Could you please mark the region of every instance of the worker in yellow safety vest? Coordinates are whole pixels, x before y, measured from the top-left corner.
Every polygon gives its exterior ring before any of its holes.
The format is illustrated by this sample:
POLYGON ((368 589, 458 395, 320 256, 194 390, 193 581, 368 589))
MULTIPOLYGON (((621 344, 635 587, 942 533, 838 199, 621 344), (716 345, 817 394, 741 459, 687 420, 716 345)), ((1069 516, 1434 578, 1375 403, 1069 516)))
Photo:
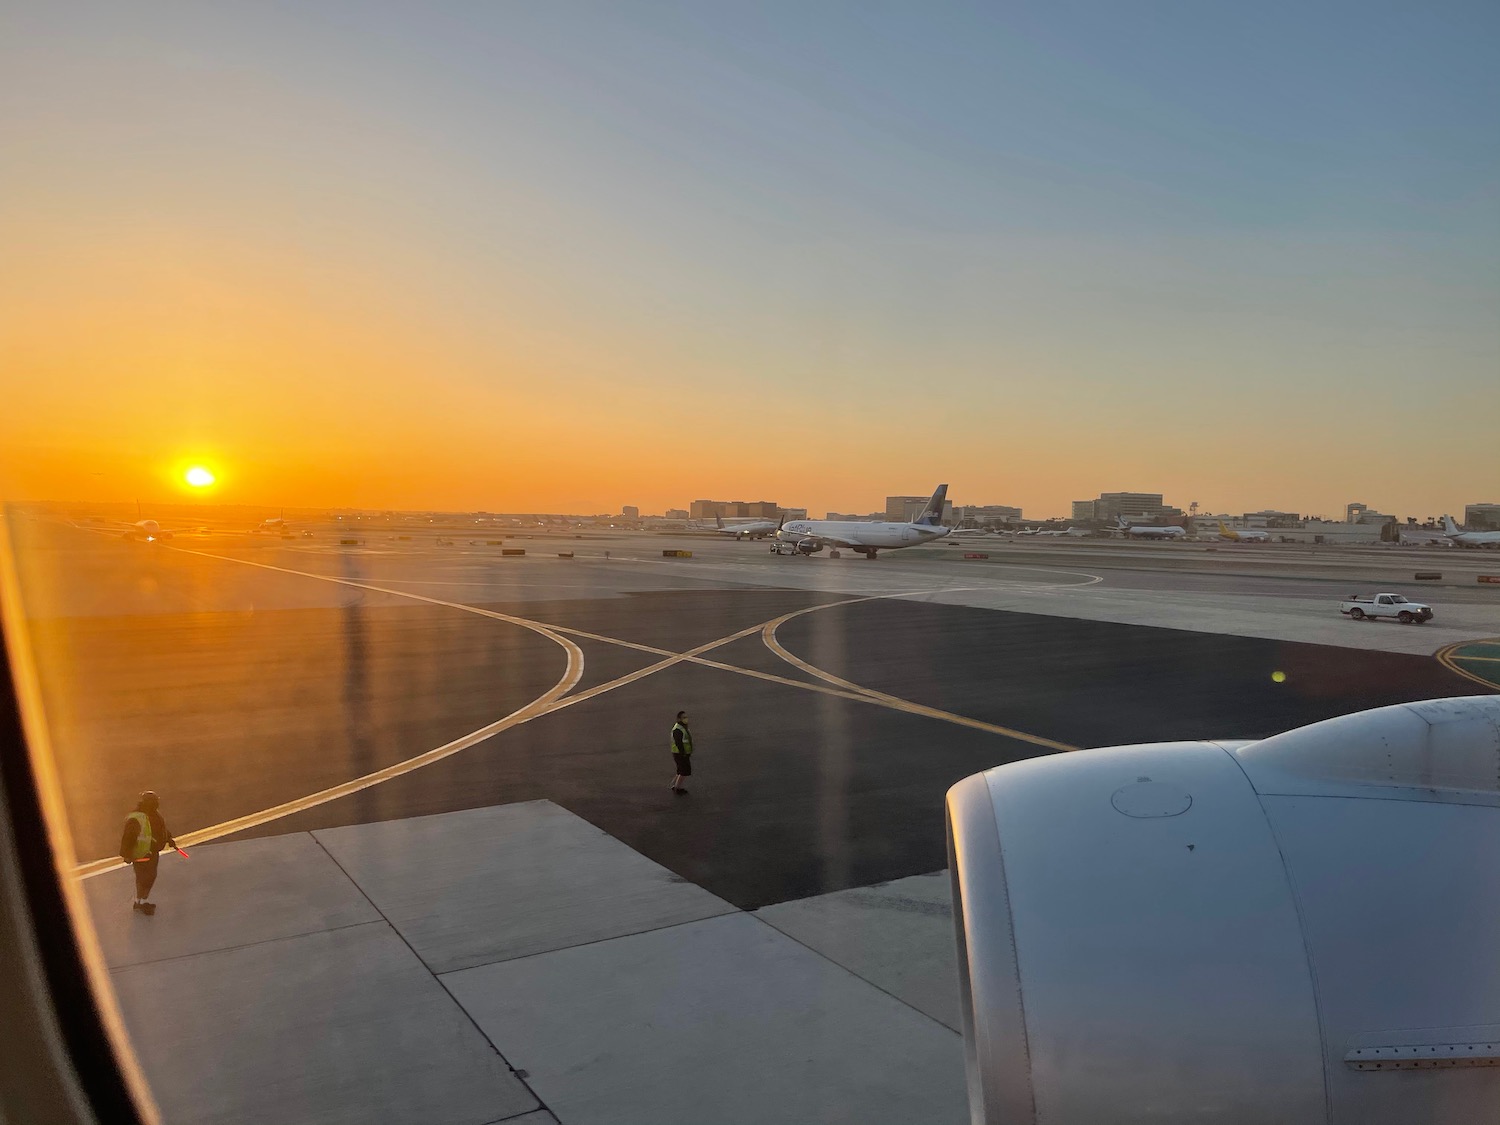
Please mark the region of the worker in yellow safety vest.
POLYGON ((135 810, 127 817, 121 839, 120 854, 122 861, 133 866, 136 888, 133 910, 149 916, 155 913, 156 905, 148 900, 156 878, 160 854, 164 847, 176 847, 176 842, 169 832, 159 811, 160 801, 154 792, 146 791, 141 794, 135 810))
POLYGON ((671 787, 674 793, 681 795, 688 792, 682 784, 684 778, 691 775, 692 736, 688 728, 688 717, 686 711, 679 711, 671 733, 671 749, 675 772, 671 787))

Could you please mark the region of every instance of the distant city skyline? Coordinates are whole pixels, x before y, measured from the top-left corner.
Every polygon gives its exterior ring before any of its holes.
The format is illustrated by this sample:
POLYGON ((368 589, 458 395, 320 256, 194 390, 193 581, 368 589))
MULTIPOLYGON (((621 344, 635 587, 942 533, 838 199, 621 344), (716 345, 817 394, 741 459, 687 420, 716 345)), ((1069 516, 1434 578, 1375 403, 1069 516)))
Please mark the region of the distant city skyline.
POLYGON ((1494 493, 1500 416, 1500 66, 1500 5, 1475 3, 1186 5, 1148 10, 1101 1, 1054 7, 869 5, 850 0, 677 8, 636 0, 452 7, 335 0, 316 6, 13 5, 0 41, 1 302, 0 498, 163 502, 187 497, 183 471, 201 464, 218 479, 203 499, 274 506, 581 511, 683 508, 701 496, 781 497, 815 511, 879 511, 883 497, 950 483, 952 500, 1062 516, 1101 489, 1159 489, 1173 506, 1336 514, 1356 498, 1388 513, 1436 515, 1494 493))

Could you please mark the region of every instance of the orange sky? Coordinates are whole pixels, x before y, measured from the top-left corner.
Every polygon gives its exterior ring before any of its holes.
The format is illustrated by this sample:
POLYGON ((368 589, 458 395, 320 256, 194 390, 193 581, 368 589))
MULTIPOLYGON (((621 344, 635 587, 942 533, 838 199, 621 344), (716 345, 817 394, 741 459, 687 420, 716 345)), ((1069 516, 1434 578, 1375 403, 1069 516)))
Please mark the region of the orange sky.
MULTIPOLYGON (((1377 199, 1341 200, 1321 227, 1304 217, 1319 200, 1293 199, 1283 216, 1217 214, 1218 196, 1186 194, 1207 173, 1185 164, 1160 184, 1062 164, 1034 184, 992 161, 1028 140, 1026 118, 1006 119, 1003 99, 974 126, 997 132, 975 151, 934 153, 931 129, 907 136, 724 62, 722 90, 660 74, 663 58, 600 23, 595 44, 538 38, 535 49, 599 51, 581 70, 531 60, 522 30, 487 40, 486 51, 517 50, 509 69, 476 54, 472 73, 432 61, 465 57, 463 29, 420 26, 429 54, 335 29, 197 26, 195 20, 289 20, 269 13, 115 25, 106 11, 95 25, 34 16, 30 49, 5 56, 13 95, 0 113, 7 188, 0 202, 1 495, 8 499, 181 500, 181 471, 200 462, 219 475, 214 501, 274 506, 657 512, 708 496, 861 512, 947 480, 955 503, 1016 503, 1038 518, 1104 490, 1163 491, 1170 503, 1233 511, 1271 507, 1337 515, 1350 499, 1401 515, 1427 516, 1500 496, 1500 332, 1492 216, 1479 193, 1421 213, 1421 223, 1379 227, 1377 199)), ((1301 173, 1261 191, 1293 191, 1301 173)))

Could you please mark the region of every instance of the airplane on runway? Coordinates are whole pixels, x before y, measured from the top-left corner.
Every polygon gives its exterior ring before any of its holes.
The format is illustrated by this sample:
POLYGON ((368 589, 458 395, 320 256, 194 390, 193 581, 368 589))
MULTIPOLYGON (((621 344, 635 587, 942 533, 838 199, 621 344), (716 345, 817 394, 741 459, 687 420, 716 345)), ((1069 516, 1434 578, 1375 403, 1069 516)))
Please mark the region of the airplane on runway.
POLYGON ((953 538, 968 538, 986 536, 992 533, 986 528, 961 529, 955 528, 950 531, 949 535, 953 538))
POLYGON ((1251 543, 1268 542, 1270 538, 1270 534, 1264 531, 1243 529, 1239 530, 1229 528, 1220 520, 1218 526, 1221 539, 1236 542, 1247 542, 1251 543))
POLYGON ((726 525, 721 516, 716 514, 715 519, 716 526, 714 530, 721 534, 731 535, 738 539, 757 539, 776 534, 781 528, 784 518, 774 523, 767 521, 751 521, 726 525))
POLYGON ((1449 515, 1443 515, 1444 534, 1452 542, 1465 547, 1500 547, 1500 531, 1463 531, 1457 526, 1449 515))
POLYGON ((920 514, 911 522, 883 522, 799 520, 784 525, 776 534, 778 542, 771 548, 775 553, 810 555, 830 546, 830 557, 838 556, 838 548, 850 549, 874 561, 879 550, 893 550, 938 540, 951 534, 951 530, 941 524, 948 485, 939 485, 920 514))
POLYGON ((1126 521, 1124 517, 1119 516, 1114 530, 1128 537, 1148 539, 1175 539, 1186 536, 1186 531, 1183 527, 1174 525, 1162 526, 1132 525, 1126 521))
POLYGON ((1027 534, 1037 537, 1087 537, 1091 533, 1084 529, 1070 527, 1066 529, 1048 530, 1039 529, 1027 534))

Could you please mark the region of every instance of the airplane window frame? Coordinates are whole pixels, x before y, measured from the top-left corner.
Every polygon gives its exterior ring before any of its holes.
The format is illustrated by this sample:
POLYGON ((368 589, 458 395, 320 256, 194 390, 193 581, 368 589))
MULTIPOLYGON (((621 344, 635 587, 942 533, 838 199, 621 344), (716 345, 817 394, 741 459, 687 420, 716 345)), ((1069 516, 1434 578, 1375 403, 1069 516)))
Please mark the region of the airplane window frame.
MULTIPOLYGON (((0 1121, 52 1121, 64 1125, 91 1125, 95 1121, 121 1125, 155 1125, 157 1118, 139 1074, 132 1084, 133 1060, 121 1060, 111 1028, 112 999, 100 995, 88 961, 57 863, 57 827, 48 820, 33 745, 27 735, 22 711, 24 644, 17 599, 6 597, 0 611, 2 689, 0 695, 0 909, 0 1017, 9 1028, 6 1065, 0 1068, 0 1121), (136 1093, 147 1094, 144 1107, 136 1093)), ((6 537, 0 533, 0 584, 7 595, 14 593, 6 537)))

